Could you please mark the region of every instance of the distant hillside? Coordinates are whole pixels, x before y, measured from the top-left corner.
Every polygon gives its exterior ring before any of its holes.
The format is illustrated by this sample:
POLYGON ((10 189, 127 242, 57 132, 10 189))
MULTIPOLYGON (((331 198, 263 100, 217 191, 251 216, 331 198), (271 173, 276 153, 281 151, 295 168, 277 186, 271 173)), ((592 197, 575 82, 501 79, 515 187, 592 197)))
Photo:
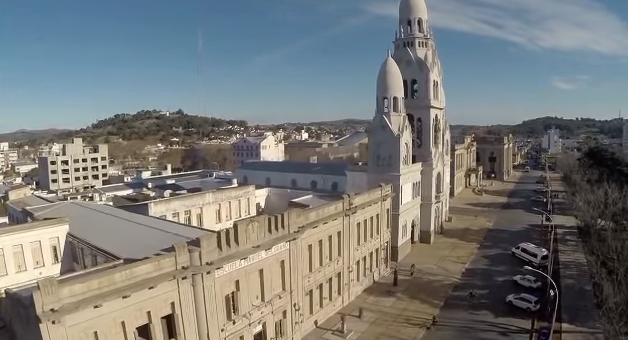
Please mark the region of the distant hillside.
POLYGON ((345 119, 330 121, 325 121, 313 122, 307 123, 307 125, 311 125, 332 126, 348 126, 363 125, 367 125, 372 121, 369 119, 356 119, 348 118, 350 119, 345 119))
POLYGON ((72 130, 62 129, 54 129, 32 130, 21 129, 13 132, 0 134, 0 141, 12 142, 21 141, 26 141, 41 138, 47 138, 72 130))
POLYGON ((592 118, 578 118, 572 119, 557 117, 546 116, 524 121, 522 123, 514 125, 494 125, 485 127, 486 132, 490 134, 496 134, 506 132, 523 137, 539 137, 545 134, 545 132, 552 128, 559 129, 564 137, 578 137, 582 135, 593 134, 601 134, 611 138, 622 138, 624 120, 620 118, 605 120, 600 120, 592 118))
POLYGON ((87 127, 76 130, 58 130, 54 129, 37 131, 29 130, 22 130, 8 134, 0 135, 0 140, 9 140, 5 136, 11 137, 10 141, 20 140, 41 143, 64 140, 74 137, 81 137, 90 142, 110 142, 119 138, 125 140, 139 140, 164 141, 173 138, 191 137, 198 138, 211 136, 217 137, 234 132, 228 131, 227 127, 246 127, 248 123, 242 120, 225 120, 220 118, 190 115, 180 110, 170 113, 159 110, 143 110, 133 114, 125 113, 117 114, 111 117, 99 120, 87 127))

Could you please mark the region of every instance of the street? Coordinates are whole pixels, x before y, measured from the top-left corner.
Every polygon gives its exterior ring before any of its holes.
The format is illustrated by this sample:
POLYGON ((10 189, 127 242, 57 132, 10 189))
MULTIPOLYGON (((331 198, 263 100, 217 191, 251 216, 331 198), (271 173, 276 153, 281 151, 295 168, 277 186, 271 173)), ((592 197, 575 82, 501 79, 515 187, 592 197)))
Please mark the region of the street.
MULTIPOLYGON (((522 269, 524 262, 510 255, 510 248, 522 242, 529 242, 543 246, 542 236, 541 217, 532 210, 533 205, 543 209, 543 203, 532 203, 529 198, 539 195, 532 190, 540 185, 535 183, 542 171, 534 171, 527 173, 523 173, 520 180, 508 195, 508 203, 497 214, 492 226, 488 231, 476 254, 472 257, 460 279, 460 283, 456 285, 438 313, 439 322, 436 327, 426 332, 423 340, 495 339, 528 339, 533 314, 505 304, 505 299, 508 294, 527 292, 542 298, 544 290, 531 291, 517 285, 512 280, 513 276, 519 274, 535 274, 522 269), (468 294, 470 290, 475 290, 478 294, 473 300, 469 299, 468 294)), ((487 187, 488 195, 492 188, 487 187)), ((489 208, 499 208, 497 205, 489 208)), ((536 278, 543 279, 538 274, 536 278)))

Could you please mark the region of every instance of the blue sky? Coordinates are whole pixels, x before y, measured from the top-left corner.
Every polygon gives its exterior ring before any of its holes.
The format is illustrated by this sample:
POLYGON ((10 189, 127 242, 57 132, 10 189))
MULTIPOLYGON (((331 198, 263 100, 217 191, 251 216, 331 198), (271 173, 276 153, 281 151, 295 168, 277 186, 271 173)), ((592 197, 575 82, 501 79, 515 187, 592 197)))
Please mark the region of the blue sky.
MULTIPOLYGON (((153 108, 174 110, 180 107, 190 113, 245 119, 253 123, 373 117, 376 73, 395 34, 397 0, 204 0, 168 1, 164 0, 102 1, 0 0, 0 132, 22 128, 81 127, 113 114, 153 108)), ((608 118, 617 116, 621 108, 628 117, 628 2, 613 0, 427 0, 445 76, 449 120, 453 124, 514 123, 541 115, 608 118)))

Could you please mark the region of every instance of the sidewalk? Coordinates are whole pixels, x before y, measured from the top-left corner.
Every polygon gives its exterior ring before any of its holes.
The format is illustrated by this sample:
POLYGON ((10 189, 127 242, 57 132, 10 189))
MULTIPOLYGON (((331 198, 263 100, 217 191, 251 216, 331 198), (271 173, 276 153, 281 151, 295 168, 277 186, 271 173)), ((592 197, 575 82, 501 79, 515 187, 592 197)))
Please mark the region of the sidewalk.
MULTIPOLYGON (((593 293, 590 274, 577 229, 577 220, 568 213, 565 199, 554 199, 555 204, 554 219, 558 246, 560 297, 561 330, 560 335, 561 340, 575 340, 604 339, 599 326, 599 317, 593 293)), ((564 190, 560 174, 550 174, 550 178, 554 192, 562 194, 564 190)))
MULTIPOLYGON (((505 203, 508 197, 499 195, 490 195, 480 196, 467 189, 450 202, 451 207, 461 208, 466 213, 459 215, 453 214, 453 221, 446 223, 443 235, 437 236, 433 245, 414 244, 410 253, 398 264, 399 272, 398 286, 394 288, 392 274, 382 278, 367 289, 353 301, 304 337, 307 340, 325 339, 330 340, 338 340, 343 339, 333 334, 334 330, 340 328, 340 314, 347 315, 346 321, 347 329, 354 332, 350 340, 372 340, 379 339, 402 340, 417 340, 422 337, 427 323, 438 311, 459 279, 467 263, 475 253, 486 232, 493 222, 495 212, 489 209, 468 205, 480 201, 497 205, 505 203), (409 277, 408 270, 413 263, 416 267, 414 277, 409 277), (358 318, 359 308, 363 308, 363 319, 358 318)), ((493 188, 507 192, 513 188, 519 175, 515 175, 510 183, 495 183, 493 188)))

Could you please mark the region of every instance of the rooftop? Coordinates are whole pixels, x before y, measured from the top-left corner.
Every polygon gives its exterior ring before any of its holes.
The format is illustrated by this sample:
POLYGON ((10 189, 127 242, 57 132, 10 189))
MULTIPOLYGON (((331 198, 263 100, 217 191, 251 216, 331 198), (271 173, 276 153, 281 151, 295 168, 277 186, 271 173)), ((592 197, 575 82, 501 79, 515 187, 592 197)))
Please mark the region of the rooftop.
POLYGON ((18 210, 21 210, 26 208, 47 205, 51 203, 51 201, 45 199, 34 195, 31 195, 19 198, 8 201, 7 204, 18 210))
POLYGON ((57 219, 50 219, 39 221, 21 224, 13 225, 0 225, 0 236, 14 233, 18 233, 26 231, 30 231, 40 229, 44 229, 68 224, 68 218, 59 218, 57 219))
POLYGON ((291 161, 247 161, 240 166, 239 170, 291 173, 314 174, 321 175, 346 176, 346 172, 351 165, 350 163, 342 162, 318 163, 291 161))
POLYGON ((65 217, 69 219, 71 234, 109 252, 122 259, 141 259, 165 252, 174 244, 181 242, 188 242, 209 232, 206 230, 152 217, 129 212, 107 205, 76 201, 62 202, 27 209, 37 219, 65 217))
POLYGON ((354 145, 367 142, 368 140, 368 133, 366 132, 361 131, 357 131, 352 133, 337 140, 336 142, 338 146, 345 146, 354 145))

